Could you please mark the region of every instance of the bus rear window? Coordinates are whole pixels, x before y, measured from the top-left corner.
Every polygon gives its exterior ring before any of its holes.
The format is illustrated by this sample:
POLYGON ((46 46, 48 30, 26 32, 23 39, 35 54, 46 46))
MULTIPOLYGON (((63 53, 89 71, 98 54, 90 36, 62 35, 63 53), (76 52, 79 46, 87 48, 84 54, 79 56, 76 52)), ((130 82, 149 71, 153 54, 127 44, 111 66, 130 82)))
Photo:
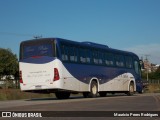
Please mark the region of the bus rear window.
POLYGON ((52 44, 42 44, 38 45, 24 45, 23 47, 23 51, 22 49, 23 53, 22 52, 23 59, 33 57, 44 56, 48 56, 52 57, 53 55, 53 49, 52 44))

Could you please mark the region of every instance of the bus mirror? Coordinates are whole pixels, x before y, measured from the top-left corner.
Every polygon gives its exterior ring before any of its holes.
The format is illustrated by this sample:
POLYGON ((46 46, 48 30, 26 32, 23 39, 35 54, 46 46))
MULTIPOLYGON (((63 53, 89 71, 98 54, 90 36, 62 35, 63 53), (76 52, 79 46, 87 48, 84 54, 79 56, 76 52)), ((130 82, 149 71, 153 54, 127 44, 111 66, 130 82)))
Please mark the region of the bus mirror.
POLYGON ((140 65, 141 69, 144 69, 144 63, 141 59, 140 61, 140 65))

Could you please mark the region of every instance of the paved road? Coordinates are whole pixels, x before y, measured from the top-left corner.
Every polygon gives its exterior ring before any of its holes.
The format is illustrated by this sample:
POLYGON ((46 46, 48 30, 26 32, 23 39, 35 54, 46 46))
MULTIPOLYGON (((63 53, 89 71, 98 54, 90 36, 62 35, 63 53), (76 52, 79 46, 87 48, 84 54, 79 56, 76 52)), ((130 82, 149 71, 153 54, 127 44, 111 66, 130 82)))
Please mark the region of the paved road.
MULTIPOLYGON (((91 98, 75 97, 71 97, 70 99, 64 100, 58 100, 55 98, 32 99, 26 100, 5 101, 1 101, 0 104, 0 111, 160 111, 160 93, 149 93, 147 94, 135 94, 134 96, 118 95, 110 95, 106 97, 91 98)), ((158 118, 153 118, 156 119, 156 120, 160 118, 160 117, 158 118)), ((151 119, 149 118, 148 118, 146 119, 151 119)))

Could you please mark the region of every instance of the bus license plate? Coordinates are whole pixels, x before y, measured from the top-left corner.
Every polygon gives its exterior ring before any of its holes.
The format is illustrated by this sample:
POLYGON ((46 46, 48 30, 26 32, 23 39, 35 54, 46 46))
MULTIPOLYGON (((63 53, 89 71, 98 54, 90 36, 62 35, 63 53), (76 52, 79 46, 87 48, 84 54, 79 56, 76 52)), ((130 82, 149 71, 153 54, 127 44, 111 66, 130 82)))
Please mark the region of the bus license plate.
POLYGON ((41 89, 43 87, 41 85, 37 85, 36 87, 35 85, 35 89, 41 89))

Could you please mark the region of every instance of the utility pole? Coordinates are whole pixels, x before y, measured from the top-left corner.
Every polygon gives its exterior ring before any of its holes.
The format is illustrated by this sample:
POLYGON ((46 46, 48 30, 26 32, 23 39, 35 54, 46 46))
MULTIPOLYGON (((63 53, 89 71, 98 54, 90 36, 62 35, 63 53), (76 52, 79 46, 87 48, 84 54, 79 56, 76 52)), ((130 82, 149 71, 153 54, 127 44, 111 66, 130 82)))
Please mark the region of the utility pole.
POLYGON ((148 54, 145 55, 146 59, 145 58, 147 65, 147 69, 146 67, 147 71, 147 82, 149 78, 148 73, 149 75, 149 64, 148 57, 151 55, 146 55, 148 54))

